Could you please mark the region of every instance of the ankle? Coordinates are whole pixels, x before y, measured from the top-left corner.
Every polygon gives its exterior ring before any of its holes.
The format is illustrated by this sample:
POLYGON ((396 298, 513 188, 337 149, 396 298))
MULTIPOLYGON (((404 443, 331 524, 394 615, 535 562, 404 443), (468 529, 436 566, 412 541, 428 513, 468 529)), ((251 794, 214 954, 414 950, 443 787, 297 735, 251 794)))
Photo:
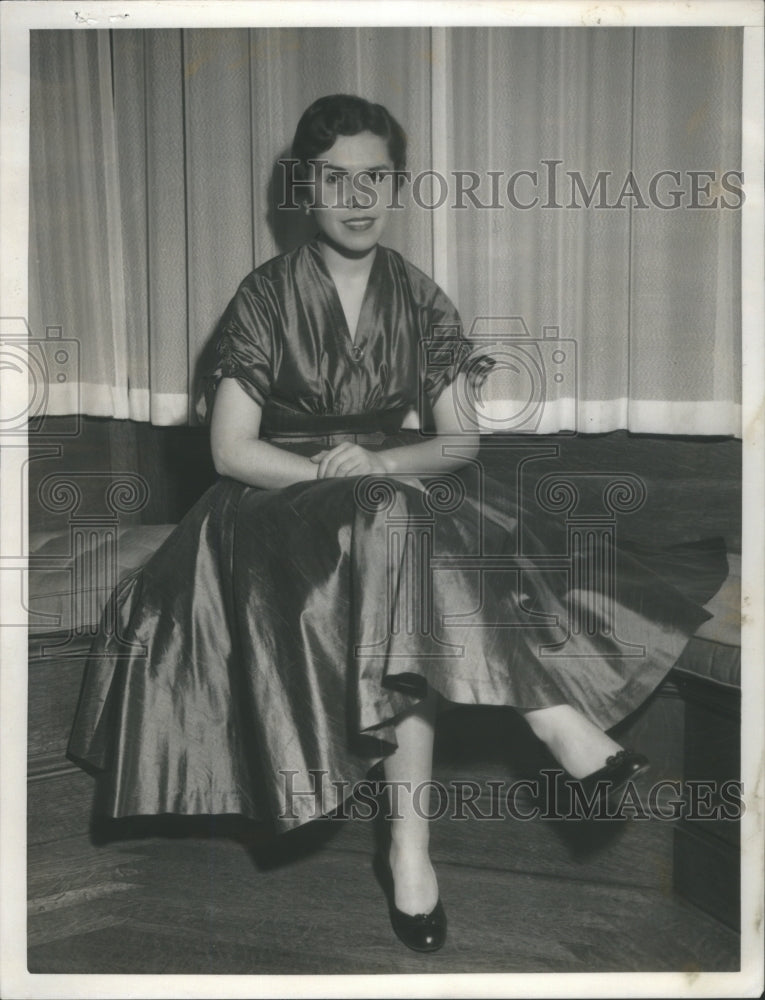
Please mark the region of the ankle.
POLYGON ((524 718, 536 737, 546 744, 560 740, 562 736, 571 725, 572 721, 570 707, 565 705, 557 705, 524 713, 524 718))
POLYGON ((411 915, 430 913, 438 900, 438 881, 427 848, 421 844, 400 846, 392 844, 390 850, 389 863, 393 886, 393 903, 402 914, 411 915))
POLYGON ((622 748, 610 736, 570 706, 560 705, 527 713, 525 717, 534 734, 545 744, 552 755, 573 778, 582 778, 604 766, 608 757, 618 752, 622 748))
POLYGON ((392 861, 407 858, 429 858, 429 836, 428 831, 402 831, 396 832, 395 828, 391 833, 391 837, 389 855, 392 861))

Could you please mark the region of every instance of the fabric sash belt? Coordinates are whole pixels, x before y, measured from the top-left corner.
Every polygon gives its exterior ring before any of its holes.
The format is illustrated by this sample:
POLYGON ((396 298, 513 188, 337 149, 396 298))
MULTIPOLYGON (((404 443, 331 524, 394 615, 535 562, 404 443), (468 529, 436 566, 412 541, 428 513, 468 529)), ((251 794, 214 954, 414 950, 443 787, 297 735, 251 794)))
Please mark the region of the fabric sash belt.
POLYGON ((278 439, 289 440, 316 440, 331 436, 347 437, 394 434, 400 430, 402 422, 410 407, 405 407, 352 414, 336 414, 318 415, 299 412, 270 403, 264 408, 260 431, 261 437, 270 440, 278 439))

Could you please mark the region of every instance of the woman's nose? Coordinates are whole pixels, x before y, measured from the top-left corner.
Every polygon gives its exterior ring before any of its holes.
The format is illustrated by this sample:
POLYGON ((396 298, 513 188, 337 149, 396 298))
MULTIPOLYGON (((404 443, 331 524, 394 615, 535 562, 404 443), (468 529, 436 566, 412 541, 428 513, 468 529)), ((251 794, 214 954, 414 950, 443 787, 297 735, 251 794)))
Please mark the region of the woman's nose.
POLYGON ((354 177, 349 174, 344 178, 343 191, 343 205, 347 208, 355 208, 359 206, 359 193, 357 189, 354 177))

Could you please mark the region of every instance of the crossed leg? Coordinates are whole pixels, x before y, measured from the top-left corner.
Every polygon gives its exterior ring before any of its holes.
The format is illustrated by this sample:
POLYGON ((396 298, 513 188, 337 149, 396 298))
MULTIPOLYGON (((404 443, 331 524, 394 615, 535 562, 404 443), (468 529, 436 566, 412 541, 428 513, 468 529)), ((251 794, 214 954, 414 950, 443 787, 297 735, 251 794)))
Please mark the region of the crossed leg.
MULTIPOLYGON (((431 780, 433 752, 436 698, 432 691, 416 708, 400 719, 396 726, 397 750, 384 759, 385 780, 396 788, 393 804, 391 827, 390 865, 394 883, 396 908, 407 914, 430 913, 438 899, 438 884, 429 855, 429 820, 427 816, 427 800, 417 787, 431 780)), ((621 749, 609 736, 571 706, 563 704, 525 712, 524 716, 535 735, 544 742, 561 765, 575 778, 582 778, 602 767, 607 758, 621 749)))

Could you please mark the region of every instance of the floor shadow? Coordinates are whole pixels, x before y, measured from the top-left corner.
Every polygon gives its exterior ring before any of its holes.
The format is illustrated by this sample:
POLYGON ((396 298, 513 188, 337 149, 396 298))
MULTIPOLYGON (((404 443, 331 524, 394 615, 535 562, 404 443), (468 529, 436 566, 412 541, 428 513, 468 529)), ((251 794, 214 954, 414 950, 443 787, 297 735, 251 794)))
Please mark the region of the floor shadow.
POLYGON ((451 764, 462 775, 483 784, 487 773, 502 774, 506 789, 519 784, 512 801, 523 819, 536 809, 539 821, 546 823, 563 843, 572 860, 586 860, 607 847, 624 834, 630 822, 628 818, 606 816, 615 812, 613 808, 599 808, 589 819, 577 804, 573 803, 560 766, 517 713, 504 707, 464 706, 444 714, 439 726, 436 744, 436 760, 447 767, 451 764))
POLYGON ((327 818, 317 820, 285 833, 277 832, 271 824, 258 822, 238 815, 215 815, 193 816, 163 815, 116 818, 93 817, 90 826, 90 840, 96 847, 117 841, 130 842, 159 838, 207 840, 226 839, 242 844, 257 869, 268 870, 290 864, 325 848, 339 833, 345 821, 327 818))

